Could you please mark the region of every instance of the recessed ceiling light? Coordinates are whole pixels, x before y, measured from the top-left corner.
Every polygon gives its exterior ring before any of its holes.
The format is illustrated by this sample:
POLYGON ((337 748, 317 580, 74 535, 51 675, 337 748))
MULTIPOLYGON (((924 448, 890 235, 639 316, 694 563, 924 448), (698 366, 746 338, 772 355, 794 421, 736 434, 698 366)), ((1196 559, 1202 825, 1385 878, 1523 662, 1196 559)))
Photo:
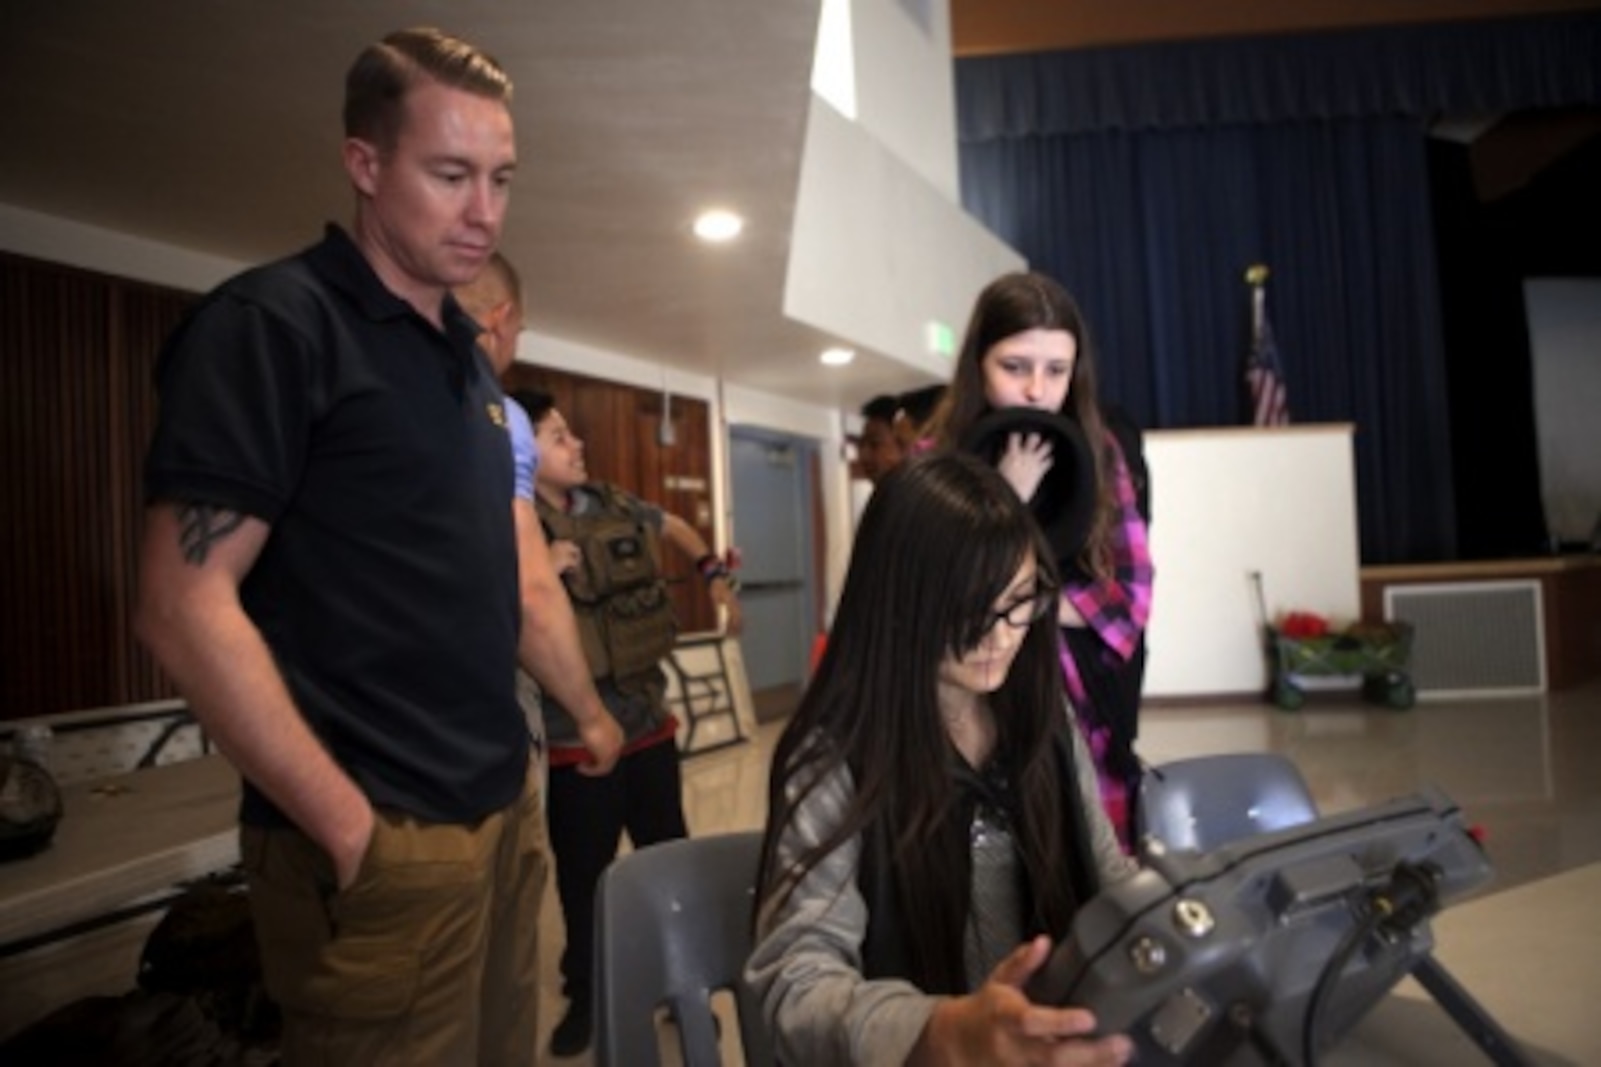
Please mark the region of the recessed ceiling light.
POLYGON ((823 364, 833 366, 842 366, 851 363, 855 357, 855 353, 852 349, 841 347, 831 347, 820 354, 820 360, 823 364))
POLYGON ((744 221, 739 215, 725 209, 713 209, 704 212, 696 218, 693 229, 696 235, 706 242, 723 242, 731 240, 739 235, 743 229, 744 221))

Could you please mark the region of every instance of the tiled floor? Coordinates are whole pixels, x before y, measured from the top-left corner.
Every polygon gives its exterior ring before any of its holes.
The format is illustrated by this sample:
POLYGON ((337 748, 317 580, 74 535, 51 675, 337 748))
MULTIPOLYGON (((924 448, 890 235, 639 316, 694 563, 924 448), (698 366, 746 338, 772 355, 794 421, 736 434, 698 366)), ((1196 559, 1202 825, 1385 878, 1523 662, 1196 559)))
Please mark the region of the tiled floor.
MULTIPOLYGON (((1583 686, 1542 697, 1424 701, 1406 712, 1373 708, 1344 695, 1314 694, 1302 711, 1286 713, 1262 702, 1154 707, 1144 711, 1139 749, 1149 763, 1215 752, 1273 750, 1291 756, 1307 778, 1323 812, 1343 811, 1409 793, 1422 784, 1438 785, 1462 807, 1471 822, 1482 827, 1497 874, 1490 893, 1601 860, 1601 680, 1583 686)), ((686 760, 684 770, 686 809, 692 833, 705 834, 760 826, 764 817, 767 761, 782 723, 761 726, 751 742, 686 760)), ((562 936, 553 890, 546 899, 541 951, 549 978, 541 1008, 542 1025, 548 1032, 562 1012, 556 968, 562 936)), ((546 1057, 551 1065, 588 1065, 590 1056, 560 1060, 546 1057)))

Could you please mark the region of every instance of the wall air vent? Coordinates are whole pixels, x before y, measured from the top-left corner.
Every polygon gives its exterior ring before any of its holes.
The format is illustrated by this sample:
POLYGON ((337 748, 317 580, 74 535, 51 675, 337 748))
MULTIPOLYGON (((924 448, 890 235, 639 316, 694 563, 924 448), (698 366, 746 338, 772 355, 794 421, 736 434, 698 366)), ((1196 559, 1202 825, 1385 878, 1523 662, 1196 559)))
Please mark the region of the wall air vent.
POLYGON ((1529 579, 1480 582, 1399 585, 1387 587, 1384 594, 1386 620, 1407 620, 1414 628, 1410 673, 1419 697, 1500 696, 1539 693, 1546 689, 1541 583, 1529 579))

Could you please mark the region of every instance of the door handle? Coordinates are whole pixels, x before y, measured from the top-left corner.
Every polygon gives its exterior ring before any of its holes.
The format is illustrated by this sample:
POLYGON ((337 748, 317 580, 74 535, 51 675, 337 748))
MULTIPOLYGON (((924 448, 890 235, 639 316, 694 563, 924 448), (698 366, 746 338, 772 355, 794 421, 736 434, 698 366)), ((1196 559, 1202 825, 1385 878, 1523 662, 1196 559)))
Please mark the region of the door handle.
POLYGON ((777 580, 775 581, 742 581, 740 587, 741 591, 746 593, 753 592, 767 592, 799 589, 803 588, 803 583, 798 580, 777 580))

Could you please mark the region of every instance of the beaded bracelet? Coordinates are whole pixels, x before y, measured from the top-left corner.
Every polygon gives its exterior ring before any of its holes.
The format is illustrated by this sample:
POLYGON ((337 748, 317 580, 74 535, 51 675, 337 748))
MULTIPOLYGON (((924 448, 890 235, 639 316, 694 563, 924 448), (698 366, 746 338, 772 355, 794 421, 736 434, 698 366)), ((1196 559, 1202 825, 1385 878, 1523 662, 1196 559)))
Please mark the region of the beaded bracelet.
POLYGON ((716 554, 708 554, 699 558, 696 562, 696 569, 703 579, 708 584, 720 578, 726 581, 731 591, 738 591, 738 584, 725 564, 716 554))

